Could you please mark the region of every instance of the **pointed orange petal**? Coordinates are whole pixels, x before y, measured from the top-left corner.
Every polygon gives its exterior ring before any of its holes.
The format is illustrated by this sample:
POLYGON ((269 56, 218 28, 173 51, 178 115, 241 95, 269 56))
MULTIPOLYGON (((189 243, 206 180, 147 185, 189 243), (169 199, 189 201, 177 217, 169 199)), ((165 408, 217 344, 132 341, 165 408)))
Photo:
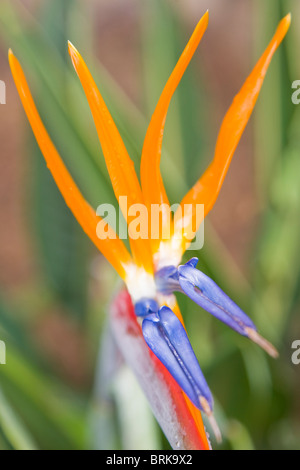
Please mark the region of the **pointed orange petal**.
MULTIPOLYGON (((269 65, 273 55, 285 36, 289 28, 292 15, 288 14, 279 24, 272 40, 247 79, 240 91, 235 97, 222 123, 216 145, 214 159, 204 174, 186 195, 181 203, 181 208, 184 214, 186 225, 183 235, 183 251, 188 247, 191 236, 193 232, 192 226, 194 223, 194 234, 202 220, 198 220, 196 225, 195 208, 196 204, 204 204, 204 217, 213 207, 223 183, 233 155, 236 148, 254 107, 269 65), (185 204, 187 205, 185 212, 183 209, 185 204)), ((181 232, 179 228, 175 236, 181 237, 181 232)))
MULTIPOLYGON (((169 221, 169 213, 168 209, 169 203, 162 180, 160 170, 160 161, 163 135, 166 117, 169 105, 172 97, 188 65, 191 60, 202 37, 207 27, 209 18, 208 12, 206 12, 197 25, 190 39, 176 65, 161 95, 154 112, 146 134, 142 152, 141 165, 141 182, 144 199, 149 211, 152 204, 166 204, 166 208, 163 214, 163 223, 169 221)), ((152 246, 153 252, 156 252, 160 240, 152 240, 152 246)))
POLYGON ((101 219, 84 199, 61 159, 43 124, 36 108, 20 63, 10 49, 9 54, 9 62, 13 77, 25 111, 39 146, 56 183, 66 203, 83 229, 97 247, 117 271, 121 277, 125 277, 124 265, 131 263, 131 257, 122 241, 118 239, 112 228, 108 226, 109 235, 107 239, 101 240, 97 237, 96 230, 97 226, 101 219))
MULTIPOLYGON (((96 85, 86 65, 81 56, 74 46, 69 41, 69 53, 71 57, 73 65, 79 77, 88 101, 94 120, 110 177, 117 200, 120 202, 120 207, 127 222, 129 227, 133 217, 128 216, 126 207, 122 202, 123 197, 127 196, 127 206, 128 208, 135 204, 143 204, 143 198, 140 186, 134 167, 133 163, 128 154, 124 144, 116 126, 96 85)), ((145 239, 139 238, 135 239, 131 238, 129 233, 130 244, 134 259, 137 264, 144 267, 148 272, 152 272, 152 260, 150 244, 148 237, 145 239)))

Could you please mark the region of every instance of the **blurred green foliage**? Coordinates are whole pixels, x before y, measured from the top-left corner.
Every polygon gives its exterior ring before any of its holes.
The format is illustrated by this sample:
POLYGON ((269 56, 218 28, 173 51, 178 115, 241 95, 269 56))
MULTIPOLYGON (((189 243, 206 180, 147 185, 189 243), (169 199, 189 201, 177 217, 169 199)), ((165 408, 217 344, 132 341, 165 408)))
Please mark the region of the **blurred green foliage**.
MULTIPOLYGON (((20 292, 20 298, 0 300, 0 338, 7 343, 7 366, 0 366, 0 449, 45 449, 114 448, 134 446, 160 448, 168 446, 145 407, 142 396, 136 391, 135 404, 143 416, 143 444, 136 430, 137 420, 123 410, 130 397, 120 392, 124 371, 103 375, 103 363, 110 356, 101 339, 100 353, 106 354, 104 361, 98 358, 98 341, 104 329, 106 307, 115 288, 116 277, 107 263, 100 261, 100 295, 91 297, 90 288, 94 251, 62 200, 28 127, 25 149, 30 175, 26 210, 43 276, 31 293, 20 292), (83 388, 70 385, 55 369, 33 339, 35 320, 55 305, 60 305, 78 326, 88 345, 92 376, 83 388), (109 377, 112 386, 103 392, 103 377, 109 377)), ((224 435, 223 449, 279 449, 300 448, 300 427, 298 415, 299 378, 290 358, 290 344, 300 330, 298 320, 300 272, 299 251, 300 229, 300 168, 299 147, 300 109, 291 104, 291 83, 299 74, 294 25, 272 63, 254 117, 256 195, 260 205, 260 222, 256 240, 253 246, 251 276, 246 280, 210 223, 206 223, 206 244, 200 255, 201 268, 208 274, 252 316, 259 327, 279 348, 281 355, 278 361, 271 360, 254 345, 239 337, 195 307, 185 298, 178 296, 192 343, 216 400, 216 413, 224 435)), ((115 200, 84 96, 67 56, 66 40, 77 32, 85 56, 137 168, 146 127, 162 88, 186 41, 178 16, 165 1, 143 2, 141 10, 141 61, 143 68, 144 115, 135 106, 90 51, 93 31, 87 28, 80 34, 86 20, 83 4, 75 0, 44 0, 34 18, 21 1, 2 1, 0 5, 0 32, 3 44, 12 48, 21 60, 34 92, 42 118, 54 142, 83 193, 94 206, 115 200)), ((211 143, 207 117, 207 90, 204 77, 196 82, 192 61, 173 100, 167 122, 162 161, 162 170, 171 201, 175 202, 194 181, 194 175, 206 167, 211 143)), ((253 17, 262 19, 260 30, 253 23, 253 56, 257 58, 269 40, 279 20, 289 10, 293 11, 295 1, 253 1, 253 17)), ((134 379, 126 376, 125 382, 135 387, 134 379)))

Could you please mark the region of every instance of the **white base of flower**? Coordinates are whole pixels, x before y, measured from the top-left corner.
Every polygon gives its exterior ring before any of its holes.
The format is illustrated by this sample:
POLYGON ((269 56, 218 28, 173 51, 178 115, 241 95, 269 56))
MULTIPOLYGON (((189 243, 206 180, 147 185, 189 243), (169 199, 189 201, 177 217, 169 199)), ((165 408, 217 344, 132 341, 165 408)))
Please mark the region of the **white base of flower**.
POLYGON ((125 281, 127 286, 128 291, 132 299, 133 303, 135 303, 139 300, 144 297, 149 298, 156 299, 156 288, 154 278, 153 276, 145 271, 144 268, 138 267, 134 264, 125 266, 126 273, 126 277, 125 281))
POLYGON ((158 270, 166 266, 178 266, 181 260, 182 255, 181 246, 181 240, 177 239, 173 237, 170 241, 161 241, 159 246, 159 250, 157 252, 154 256, 155 269, 158 270))

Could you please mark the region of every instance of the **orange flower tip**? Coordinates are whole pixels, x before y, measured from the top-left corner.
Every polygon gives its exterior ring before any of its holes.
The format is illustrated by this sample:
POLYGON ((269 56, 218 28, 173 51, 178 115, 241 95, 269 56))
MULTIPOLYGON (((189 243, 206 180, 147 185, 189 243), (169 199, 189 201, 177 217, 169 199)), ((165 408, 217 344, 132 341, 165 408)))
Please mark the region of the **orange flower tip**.
POLYGON ((291 18, 292 16, 290 11, 283 19, 287 24, 289 26, 291 22, 291 18))
POLYGON ((281 32, 283 38, 286 34, 290 26, 291 22, 291 13, 288 13, 280 22, 278 26, 278 31, 282 30, 281 31, 281 32))
POLYGON ((211 427, 215 436, 217 442, 220 443, 222 442, 222 437, 220 429, 214 416, 207 400, 202 396, 200 396, 199 399, 201 405, 203 409, 203 410, 207 416, 211 427))
POLYGON ((8 53, 8 58, 10 66, 12 67, 14 62, 18 61, 17 60, 11 48, 9 48, 8 53))
POLYGON ((203 16, 201 18, 198 23, 197 27, 203 27, 203 23, 204 25, 206 30, 209 20, 209 10, 207 10, 203 16))
POLYGON ((76 70, 76 62, 78 62, 80 55, 78 51, 73 44, 69 41, 68 42, 68 51, 72 61, 74 67, 76 70))
POLYGON ((77 50, 70 40, 68 40, 68 49, 70 54, 72 54, 74 52, 78 52, 77 50))
POLYGON ((276 358, 278 358, 279 354, 275 347, 268 341, 264 338, 255 330, 251 328, 245 328, 245 331, 247 335, 251 340, 257 344, 268 353, 271 357, 276 358))

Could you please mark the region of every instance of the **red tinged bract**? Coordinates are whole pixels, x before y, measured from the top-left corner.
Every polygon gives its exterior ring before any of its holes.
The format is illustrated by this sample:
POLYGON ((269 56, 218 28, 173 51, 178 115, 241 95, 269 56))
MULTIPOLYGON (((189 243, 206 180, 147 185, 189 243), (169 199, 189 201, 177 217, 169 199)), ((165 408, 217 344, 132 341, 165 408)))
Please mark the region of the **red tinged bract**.
POLYGON ((142 332, 141 326, 137 323, 133 305, 127 290, 123 290, 115 297, 110 309, 110 322, 118 346, 127 363, 135 374, 147 398, 155 416, 171 445, 173 449, 198 450, 209 450, 210 447, 201 418, 201 413, 195 408, 165 367, 146 345, 142 332))

